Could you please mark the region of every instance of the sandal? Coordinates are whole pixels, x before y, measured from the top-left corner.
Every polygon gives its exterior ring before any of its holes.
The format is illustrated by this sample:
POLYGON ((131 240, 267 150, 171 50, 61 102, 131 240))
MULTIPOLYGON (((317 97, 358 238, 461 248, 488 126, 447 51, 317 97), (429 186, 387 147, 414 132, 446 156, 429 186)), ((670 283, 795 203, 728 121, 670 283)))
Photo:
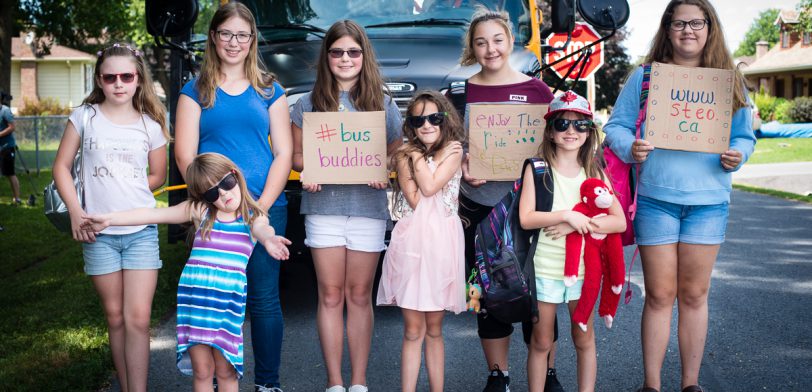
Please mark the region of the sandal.
POLYGON ((691 385, 682 389, 682 392, 704 392, 704 390, 698 385, 691 385))

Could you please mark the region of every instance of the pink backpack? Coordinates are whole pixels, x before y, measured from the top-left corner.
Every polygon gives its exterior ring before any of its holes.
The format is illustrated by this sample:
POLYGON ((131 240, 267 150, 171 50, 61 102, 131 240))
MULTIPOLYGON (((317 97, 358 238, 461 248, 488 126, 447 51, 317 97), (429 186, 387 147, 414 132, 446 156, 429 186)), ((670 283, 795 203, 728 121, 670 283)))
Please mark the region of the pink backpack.
MULTIPOLYGON (((622 244, 626 246, 635 244, 635 238, 633 222, 636 213, 637 195, 636 190, 639 177, 639 165, 634 165, 634 172, 635 183, 632 185, 632 164, 626 163, 616 156, 608 146, 604 146, 603 153, 606 165, 605 172, 611 183, 614 192, 617 197, 626 218, 627 227, 625 232, 621 234, 622 244)), ((635 124, 636 130, 636 139, 641 139, 641 124, 645 118, 647 98, 649 90, 651 64, 643 64, 643 78, 640 96, 640 110, 635 124)), ((627 291, 625 295, 625 303, 629 302, 631 298, 631 290, 627 283, 627 291)), ((636 250, 629 268, 629 272, 639 251, 636 250)))

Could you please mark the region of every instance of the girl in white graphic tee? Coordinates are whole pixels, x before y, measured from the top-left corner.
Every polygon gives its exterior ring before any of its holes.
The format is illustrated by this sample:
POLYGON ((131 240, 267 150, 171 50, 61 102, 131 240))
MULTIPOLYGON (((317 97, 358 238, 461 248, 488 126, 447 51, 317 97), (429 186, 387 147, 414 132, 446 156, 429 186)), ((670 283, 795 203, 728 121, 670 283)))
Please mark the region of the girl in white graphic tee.
POLYGON ((82 216, 86 214, 100 214, 142 207, 152 208, 156 205, 151 191, 161 186, 166 178, 167 156, 165 146, 169 137, 166 124, 166 111, 155 93, 150 75, 145 65, 142 52, 125 44, 116 44, 99 52, 93 79, 93 90, 80 107, 71 114, 58 150, 53 169, 55 183, 69 210, 73 239, 82 242, 85 269, 100 296, 107 320, 112 357, 122 389, 132 392, 146 390, 149 356, 149 326, 151 306, 161 262, 158 250, 157 228, 153 225, 110 227, 97 234, 81 228, 82 216), (80 204, 71 178, 71 167, 82 143, 82 175, 84 183, 84 206, 80 204))

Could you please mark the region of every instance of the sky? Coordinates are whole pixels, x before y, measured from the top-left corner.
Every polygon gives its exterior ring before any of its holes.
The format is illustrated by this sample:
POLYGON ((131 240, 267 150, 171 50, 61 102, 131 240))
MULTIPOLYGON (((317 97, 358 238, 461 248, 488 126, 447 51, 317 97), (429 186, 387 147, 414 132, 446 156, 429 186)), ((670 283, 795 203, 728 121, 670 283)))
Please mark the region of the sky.
MULTIPOLYGON (((772 8, 787 9, 794 9, 799 0, 710 0, 720 17, 728 47, 731 52, 735 51, 753 22, 763 10, 772 8)), ((651 40, 656 32, 658 23, 667 4, 668 0, 628 0, 630 7, 630 16, 626 25, 630 32, 625 44, 633 63, 640 56, 644 56, 648 51, 651 40)))

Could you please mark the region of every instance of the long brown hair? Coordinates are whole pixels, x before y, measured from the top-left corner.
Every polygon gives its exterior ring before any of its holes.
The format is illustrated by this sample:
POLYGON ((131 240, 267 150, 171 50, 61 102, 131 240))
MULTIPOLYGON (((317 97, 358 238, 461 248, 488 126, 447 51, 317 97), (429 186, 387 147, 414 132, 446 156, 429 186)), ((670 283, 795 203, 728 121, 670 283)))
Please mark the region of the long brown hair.
POLYGON ((645 59, 645 63, 658 62, 670 62, 673 58, 673 47, 668 37, 669 25, 677 7, 683 5, 690 5, 697 6, 704 14, 707 21, 708 36, 705 45, 699 67, 715 68, 734 71, 734 111, 747 105, 746 81, 741 73, 734 64, 733 59, 725 43, 724 34, 718 15, 708 0, 671 0, 667 6, 662 16, 658 30, 652 41, 650 50, 645 59))
MULTIPOLYGON (((593 177, 606 181, 606 177, 603 169, 603 160, 602 149, 599 148, 601 143, 597 127, 593 121, 585 142, 580 148, 578 152, 578 162, 584 169, 585 173, 588 178, 593 177)), ((565 111, 562 111, 551 116, 547 121, 545 126, 543 138, 538 151, 538 156, 551 165, 555 162, 556 156, 556 146, 553 138, 556 132, 552 125, 555 120, 562 117, 565 111)), ((591 119, 591 117, 582 113, 571 111, 581 119, 591 119)))
MULTIPOLYGON (((397 167, 397 162, 401 160, 407 160, 410 178, 415 178, 415 162, 411 159, 410 154, 416 151, 420 152, 424 158, 432 157, 450 142, 457 141, 462 142, 464 138, 464 130, 458 113, 451 102, 442 94, 436 91, 424 90, 415 94, 408 105, 406 115, 424 115, 416 112, 417 105, 422 103, 425 112, 425 104, 431 102, 436 106, 439 112, 445 112, 445 117, 440 126, 440 136, 436 143, 429 148, 417 137, 416 129, 410 126, 408 121, 404 121, 402 128, 406 141, 391 157, 392 167, 397 167)), ((400 190, 399 184, 396 179, 393 184, 393 194, 397 195, 400 190)), ((396 204, 400 198, 396 196, 393 200, 393 208, 397 208, 396 204)))
POLYGON ((337 111, 339 102, 339 84, 330 70, 328 51, 334 42, 343 37, 349 37, 359 44, 363 52, 362 57, 362 65, 358 80, 349 93, 354 107, 359 111, 384 111, 384 95, 381 90, 387 91, 378 67, 374 51, 365 30, 352 20, 342 20, 333 24, 327 32, 323 40, 318 59, 316 80, 311 96, 314 112, 330 112, 337 111))
POLYGON ((254 90, 263 97, 267 98, 273 95, 275 75, 266 71, 258 55, 258 37, 255 19, 250 10, 240 2, 230 2, 220 7, 214 14, 209 25, 207 41, 200 73, 196 83, 200 103, 203 108, 210 108, 215 105, 216 95, 216 89, 220 81, 221 74, 220 69, 220 62, 214 42, 219 39, 217 35, 218 28, 230 18, 237 17, 249 24, 252 36, 247 56, 244 63, 244 70, 245 76, 254 90))
POLYGON ((188 197, 194 210, 207 208, 208 212, 200 228, 201 238, 208 239, 218 212, 217 207, 212 203, 208 203, 203 196, 206 191, 214 186, 229 173, 234 173, 241 193, 241 198, 237 211, 249 227, 254 219, 265 214, 260 207, 253 199, 247 189, 245 178, 242 173, 232 161, 223 155, 216 153, 204 153, 195 157, 187 169, 186 176, 188 187, 188 197))
POLYGON ((514 39, 512 32, 512 25, 507 12, 490 10, 479 5, 471 18, 471 21, 465 34, 464 40, 463 51, 460 60, 460 65, 465 66, 475 65, 477 62, 474 52, 474 36, 478 25, 484 22, 491 21, 497 23, 504 29, 509 41, 514 39))
POLYGON ((160 101, 155 91, 150 73, 144 59, 144 53, 125 43, 117 43, 96 53, 98 57, 94 69, 93 88, 90 94, 83 100, 82 105, 100 104, 105 101, 105 96, 101 86, 101 67, 105 60, 111 57, 118 56, 130 58, 135 65, 138 84, 132 100, 133 108, 139 113, 148 115, 152 119, 159 124, 166 140, 171 140, 166 120, 166 108, 160 101))

